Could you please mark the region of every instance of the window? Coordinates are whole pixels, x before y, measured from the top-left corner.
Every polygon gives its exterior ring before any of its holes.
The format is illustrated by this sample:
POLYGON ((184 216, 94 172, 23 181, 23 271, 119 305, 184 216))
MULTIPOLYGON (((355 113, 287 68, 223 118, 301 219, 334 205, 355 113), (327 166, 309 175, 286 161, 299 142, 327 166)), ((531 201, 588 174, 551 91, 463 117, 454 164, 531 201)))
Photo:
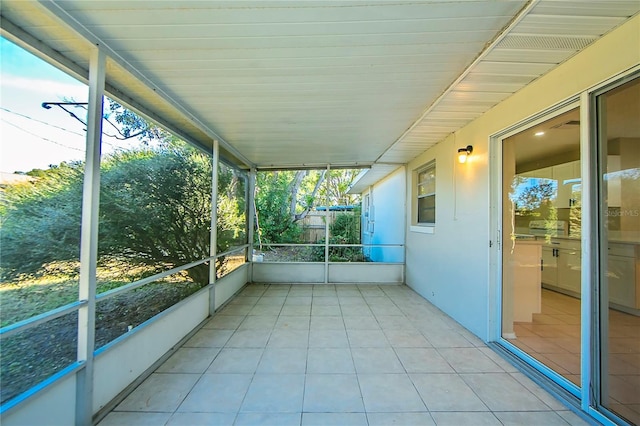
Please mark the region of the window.
POLYGON ((436 190, 436 166, 434 161, 423 168, 417 171, 417 224, 435 224, 436 190))

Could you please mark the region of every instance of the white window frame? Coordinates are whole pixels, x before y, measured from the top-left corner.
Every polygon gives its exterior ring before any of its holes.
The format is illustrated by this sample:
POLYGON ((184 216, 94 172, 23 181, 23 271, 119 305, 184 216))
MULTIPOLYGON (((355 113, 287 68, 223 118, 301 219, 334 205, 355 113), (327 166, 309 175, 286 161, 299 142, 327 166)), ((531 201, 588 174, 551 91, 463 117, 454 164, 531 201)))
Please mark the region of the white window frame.
POLYGON ((413 217, 411 231, 427 233, 433 233, 436 223, 436 216, 435 209, 437 194, 437 172, 436 162, 435 159, 416 169, 413 174, 413 199, 415 203, 415 207, 413 209, 413 217), (434 216, 433 221, 419 221, 419 200, 428 197, 433 197, 434 201, 434 216), (426 183, 419 180, 419 175, 429 170, 433 170, 435 174, 433 186, 433 191, 428 193, 420 194, 420 186, 426 183))

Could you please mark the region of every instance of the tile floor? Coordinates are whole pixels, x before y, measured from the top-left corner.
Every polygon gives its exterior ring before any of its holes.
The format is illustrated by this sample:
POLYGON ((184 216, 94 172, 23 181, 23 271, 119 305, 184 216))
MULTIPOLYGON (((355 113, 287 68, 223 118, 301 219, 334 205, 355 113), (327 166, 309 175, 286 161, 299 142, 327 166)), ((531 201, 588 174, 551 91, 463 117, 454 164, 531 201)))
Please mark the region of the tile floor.
POLYGON ((571 425, 585 424, 581 419, 497 355, 481 341, 406 286, 345 285, 250 285, 217 314, 169 359, 102 420, 101 425, 372 425, 571 425))

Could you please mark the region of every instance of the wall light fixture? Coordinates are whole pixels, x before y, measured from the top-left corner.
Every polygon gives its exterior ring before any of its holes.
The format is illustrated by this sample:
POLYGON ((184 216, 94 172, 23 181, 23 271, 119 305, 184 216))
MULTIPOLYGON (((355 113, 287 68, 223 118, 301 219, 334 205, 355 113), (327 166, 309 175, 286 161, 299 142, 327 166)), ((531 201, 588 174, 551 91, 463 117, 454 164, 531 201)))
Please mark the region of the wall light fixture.
POLYGON ((473 152, 473 146, 469 145, 466 147, 458 149, 458 162, 462 164, 466 162, 467 161, 467 157, 473 152))

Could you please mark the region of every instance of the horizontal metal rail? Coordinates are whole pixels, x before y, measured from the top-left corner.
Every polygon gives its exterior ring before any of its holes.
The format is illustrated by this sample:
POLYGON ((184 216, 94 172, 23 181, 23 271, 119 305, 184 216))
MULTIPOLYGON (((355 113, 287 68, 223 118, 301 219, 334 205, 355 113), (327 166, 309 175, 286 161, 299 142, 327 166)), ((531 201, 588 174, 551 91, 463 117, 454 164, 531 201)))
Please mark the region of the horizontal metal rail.
POLYGON ((168 270, 151 276, 125 285, 99 294, 96 296, 96 300, 99 301, 104 300, 140 287, 174 274, 211 261, 212 257, 209 257, 177 267, 168 270))
POLYGON ((245 244, 245 245, 237 247, 222 253, 218 254, 216 254, 215 258, 217 259, 221 257, 228 256, 235 253, 240 252, 249 248, 249 244, 245 244))
MULTIPOLYGON (((396 247, 400 248, 406 246, 403 244, 329 244, 329 247, 396 247)), ((286 244, 273 244, 263 244, 263 246, 272 247, 294 247, 298 246, 302 247, 307 246, 323 247, 326 245, 323 243, 312 243, 294 244, 290 243, 286 244)))
POLYGON ((405 246, 402 244, 329 244, 329 247, 389 247, 396 248, 394 247, 401 248, 405 246))
POLYGON ((7 338, 18 333, 32 328, 78 310, 81 307, 89 303, 85 300, 76 301, 55 309, 32 317, 15 323, 0 329, 0 340, 7 338))
POLYGON ((262 246, 265 247, 289 247, 294 246, 292 247, 299 246, 303 247, 306 246, 318 246, 323 247, 326 245, 323 243, 263 243, 262 246))

